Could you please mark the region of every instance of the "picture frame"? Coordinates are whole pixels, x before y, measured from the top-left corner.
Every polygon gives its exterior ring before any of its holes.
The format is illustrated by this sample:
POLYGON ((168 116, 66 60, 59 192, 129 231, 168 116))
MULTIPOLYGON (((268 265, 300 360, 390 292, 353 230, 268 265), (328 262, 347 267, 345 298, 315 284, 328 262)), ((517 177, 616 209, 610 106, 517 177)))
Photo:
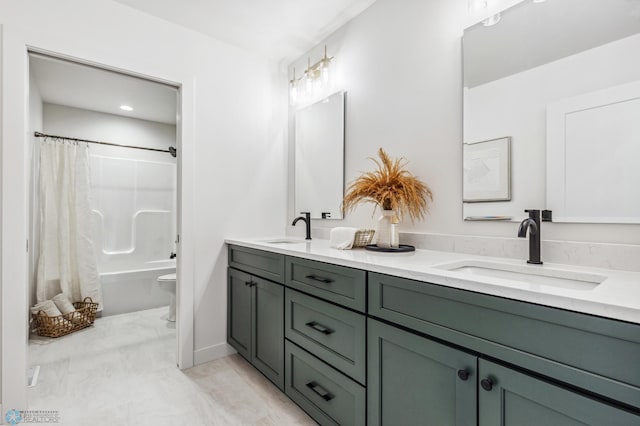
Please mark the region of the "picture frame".
POLYGON ((511 201, 511 136, 463 144, 463 202, 468 203, 511 201))

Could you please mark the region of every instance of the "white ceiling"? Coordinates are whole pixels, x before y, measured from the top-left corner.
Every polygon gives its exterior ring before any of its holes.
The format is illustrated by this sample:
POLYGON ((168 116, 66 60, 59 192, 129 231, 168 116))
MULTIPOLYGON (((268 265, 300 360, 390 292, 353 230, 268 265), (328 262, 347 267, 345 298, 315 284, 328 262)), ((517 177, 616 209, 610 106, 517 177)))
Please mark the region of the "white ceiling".
POLYGON ((465 30, 463 47, 464 59, 464 85, 469 88, 508 76, 548 63, 627 37, 640 33, 640 0, 564 0, 538 3, 522 2, 502 12, 500 22, 487 28, 480 23, 465 30))
POLYGON ((259 53, 269 58, 287 63, 298 58, 338 28, 373 4, 376 0, 189 0, 114 0, 120 3, 221 40, 259 53))
POLYGON ((36 55, 31 55, 30 60, 30 71, 45 103, 55 104, 170 124, 176 124, 177 90, 170 86, 134 77, 69 62, 36 55), (125 112, 119 108, 124 104, 135 108, 130 112, 125 112))

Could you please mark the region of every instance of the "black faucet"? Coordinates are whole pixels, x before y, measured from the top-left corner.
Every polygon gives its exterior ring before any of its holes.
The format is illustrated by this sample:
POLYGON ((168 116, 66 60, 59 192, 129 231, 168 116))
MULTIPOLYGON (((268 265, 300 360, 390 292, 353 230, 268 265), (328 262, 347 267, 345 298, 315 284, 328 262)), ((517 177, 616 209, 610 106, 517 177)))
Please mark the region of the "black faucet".
POLYGON ((306 215, 298 217, 293 221, 292 226, 296 226, 297 222, 301 220, 305 222, 306 226, 306 240, 311 240, 311 221, 310 212, 302 212, 300 213, 306 215))
POLYGON ((177 254, 175 252, 171 252, 170 255, 170 259, 173 259, 177 257, 177 254))
POLYGON ((541 239, 540 238, 541 225, 540 216, 540 210, 525 210, 526 213, 529 213, 529 217, 523 220, 520 225, 518 231, 518 237, 522 238, 526 238, 527 230, 529 230, 529 259, 526 263, 533 264, 543 264, 540 258, 541 239))

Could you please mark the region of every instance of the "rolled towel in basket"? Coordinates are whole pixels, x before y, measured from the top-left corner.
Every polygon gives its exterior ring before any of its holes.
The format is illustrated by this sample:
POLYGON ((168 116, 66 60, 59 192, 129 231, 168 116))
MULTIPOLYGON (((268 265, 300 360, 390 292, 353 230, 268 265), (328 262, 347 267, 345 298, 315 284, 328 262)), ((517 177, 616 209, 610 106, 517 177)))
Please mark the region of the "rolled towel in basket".
POLYGON ((75 308, 65 293, 60 293, 51 299, 55 304, 62 314, 66 314, 77 310, 75 308))
POLYGON ((354 243, 355 235, 359 228, 347 227, 335 227, 330 232, 330 247, 343 250, 352 248, 354 243))
POLYGON ((32 314, 38 315, 39 311, 45 312, 47 316, 52 317, 63 315, 52 300, 48 300, 34 305, 31 309, 32 314))

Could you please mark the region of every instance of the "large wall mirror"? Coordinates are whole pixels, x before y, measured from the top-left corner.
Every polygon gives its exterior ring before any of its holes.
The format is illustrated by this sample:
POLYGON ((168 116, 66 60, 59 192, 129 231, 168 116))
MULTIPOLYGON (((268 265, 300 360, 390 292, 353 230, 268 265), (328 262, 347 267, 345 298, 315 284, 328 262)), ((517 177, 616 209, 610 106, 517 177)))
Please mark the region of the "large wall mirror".
POLYGON ((526 0, 502 12, 499 17, 465 29, 463 39, 464 73, 464 216, 466 220, 522 220, 526 208, 552 209, 554 222, 619 223, 640 223, 640 0, 526 0))
POLYGON ((295 115, 295 184, 294 198, 295 214, 306 211, 311 212, 311 217, 315 219, 342 219, 341 205, 344 193, 344 109, 345 96, 344 92, 339 92, 297 111, 295 115))

